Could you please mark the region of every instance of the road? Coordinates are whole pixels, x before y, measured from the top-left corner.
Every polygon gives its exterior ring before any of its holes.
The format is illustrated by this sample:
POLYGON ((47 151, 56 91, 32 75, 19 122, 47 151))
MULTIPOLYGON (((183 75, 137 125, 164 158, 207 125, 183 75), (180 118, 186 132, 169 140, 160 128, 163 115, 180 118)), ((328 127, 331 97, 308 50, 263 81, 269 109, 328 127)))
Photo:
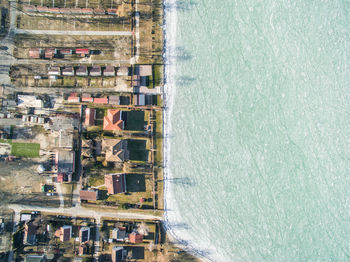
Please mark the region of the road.
POLYGON ((82 88, 76 87, 72 88, 46 87, 16 87, 16 90, 19 91, 28 93, 43 94, 63 93, 80 92, 85 92, 93 94, 96 93, 106 93, 124 92, 128 92, 132 93, 134 89, 130 88, 129 87, 127 91, 123 89, 122 89, 117 86, 118 87, 110 88, 82 88))
POLYGON ((84 59, 78 60, 57 59, 52 60, 36 59, 16 59, 16 64, 24 65, 31 64, 48 64, 53 65, 60 64, 58 65, 65 64, 108 64, 113 65, 130 64, 130 60, 82 60, 84 59))
POLYGON ((104 217, 118 219, 128 219, 132 220, 132 219, 155 220, 162 220, 163 218, 159 216, 135 213, 126 213, 114 211, 115 212, 97 211, 91 210, 80 206, 74 207, 61 208, 47 207, 35 206, 27 205, 11 204, 7 206, 11 209, 13 209, 17 216, 19 217, 20 212, 24 210, 31 210, 50 213, 54 213, 60 215, 75 217, 88 217, 95 218, 98 222, 104 217))
POLYGON ((17 34, 32 34, 53 35, 83 35, 106 36, 132 36, 132 32, 128 31, 80 31, 50 30, 41 30, 21 29, 14 29, 14 33, 17 34))

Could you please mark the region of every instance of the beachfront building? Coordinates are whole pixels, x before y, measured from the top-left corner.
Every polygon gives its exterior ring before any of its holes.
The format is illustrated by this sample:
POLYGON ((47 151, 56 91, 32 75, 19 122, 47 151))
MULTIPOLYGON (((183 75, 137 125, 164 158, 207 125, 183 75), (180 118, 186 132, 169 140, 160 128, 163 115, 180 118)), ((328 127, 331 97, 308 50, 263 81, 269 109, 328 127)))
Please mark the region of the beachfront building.
POLYGON ((108 109, 107 114, 104 118, 103 123, 103 130, 115 131, 120 131, 124 129, 124 122, 122 118, 122 111, 121 111, 117 109, 108 109))
POLYGON ((113 194, 124 193, 127 191, 126 184, 126 175, 124 174, 106 174, 105 177, 105 185, 107 188, 108 194, 113 194))

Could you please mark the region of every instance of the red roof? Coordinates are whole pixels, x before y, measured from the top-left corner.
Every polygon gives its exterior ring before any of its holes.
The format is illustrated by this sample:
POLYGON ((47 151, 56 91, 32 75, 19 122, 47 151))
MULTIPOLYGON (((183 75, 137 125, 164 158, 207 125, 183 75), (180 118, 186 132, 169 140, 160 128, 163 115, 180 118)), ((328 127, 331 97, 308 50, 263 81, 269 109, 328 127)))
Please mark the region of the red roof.
POLYGON ((85 200, 96 201, 97 199, 98 192, 96 191, 84 190, 80 190, 79 195, 81 200, 85 200))
POLYGON ((108 115, 104 117, 103 124, 103 130, 108 130, 112 131, 115 130, 119 130, 119 131, 124 129, 124 122, 121 118, 122 113, 120 110, 114 109, 108 109, 107 114, 108 115))
POLYGON ((48 12, 55 13, 60 13, 60 8, 48 8, 48 12))
POLYGON ((143 235, 140 234, 136 232, 131 232, 133 233, 129 234, 129 241, 132 243, 142 243, 143 239, 143 235))
POLYGON ((89 14, 93 13, 93 9, 91 8, 82 8, 81 11, 82 13, 89 14))
POLYGON ((92 108, 87 108, 85 111, 85 124, 86 126, 90 126, 95 124, 95 116, 96 110, 92 108))
POLYGON ((110 14, 117 15, 118 9, 107 9, 107 13, 110 14))
POLYGON ((83 97, 82 100, 82 102, 93 102, 94 100, 94 98, 90 97, 83 97))
POLYGON ((89 54, 89 49, 76 49, 76 54, 89 54))
POLYGON ((60 13, 71 13, 71 9, 69 8, 60 8, 60 13))
POLYGON ((108 98, 94 98, 93 102, 99 104, 108 104, 108 98))
POLYGON ((40 58, 40 49, 38 48, 31 48, 29 51, 29 57, 32 58, 40 58))
POLYGON ((61 183, 65 181, 65 174, 61 173, 60 172, 57 176, 57 182, 61 183))
POLYGON ((37 8, 33 5, 23 5, 23 10, 26 11, 35 11, 33 12, 37 11, 37 8))
POLYGON ((80 101, 80 97, 74 96, 69 96, 68 99, 69 102, 74 102, 79 103, 80 101))
POLYGON ((103 9, 94 9, 94 13, 99 14, 105 14, 105 10, 103 9))
POLYGON ((36 8, 38 12, 48 12, 49 8, 45 6, 39 6, 36 8))

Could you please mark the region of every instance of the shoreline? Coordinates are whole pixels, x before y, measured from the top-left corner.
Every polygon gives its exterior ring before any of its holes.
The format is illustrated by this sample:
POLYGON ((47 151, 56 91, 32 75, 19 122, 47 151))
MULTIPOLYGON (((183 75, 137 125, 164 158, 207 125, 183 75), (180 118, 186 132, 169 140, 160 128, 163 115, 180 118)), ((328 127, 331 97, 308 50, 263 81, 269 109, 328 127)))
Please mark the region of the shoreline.
POLYGON ((171 124, 170 119, 172 112, 174 99, 176 91, 176 87, 170 83, 175 83, 173 78, 176 72, 176 56, 170 56, 176 49, 176 27, 177 21, 176 0, 163 0, 163 65, 164 63, 163 72, 163 104, 164 108, 163 119, 163 157, 164 167, 163 176, 165 181, 163 186, 164 196, 164 221, 163 225, 169 238, 173 243, 174 245, 192 255, 201 261, 210 262, 215 261, 204 255, 201 251, 200 251, 180 238, 174 231, 169 222, 168 211, 168 201, 171 197, 169 180, 170 176, 169 168, 168 164, 170 160, 169 149, 170 151, 170 145, 169 136, 171 129, 171 124), (170 45, 171 42, 175 45, 170 45))

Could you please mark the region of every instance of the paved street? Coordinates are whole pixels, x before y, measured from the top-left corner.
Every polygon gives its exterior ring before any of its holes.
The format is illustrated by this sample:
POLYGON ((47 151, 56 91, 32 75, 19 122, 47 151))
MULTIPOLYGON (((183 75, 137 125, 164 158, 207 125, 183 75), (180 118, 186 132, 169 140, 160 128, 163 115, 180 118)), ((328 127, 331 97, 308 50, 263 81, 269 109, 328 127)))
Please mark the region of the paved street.
POLYGON ((127 31, 84 31, 54 30, 41 30, 21 29, 14 29, 14 33, 17 34, 32 34, 53 35, 85 35, 106 36, 131 36, 133 32, 127 31))

